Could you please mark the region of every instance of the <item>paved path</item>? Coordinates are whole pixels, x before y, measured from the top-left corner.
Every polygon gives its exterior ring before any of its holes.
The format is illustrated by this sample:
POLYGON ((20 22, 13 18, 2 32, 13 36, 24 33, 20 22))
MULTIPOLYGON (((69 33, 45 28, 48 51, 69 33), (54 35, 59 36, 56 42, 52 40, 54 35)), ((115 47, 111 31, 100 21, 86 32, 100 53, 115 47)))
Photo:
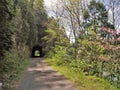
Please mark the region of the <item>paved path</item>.
POLYGON ((78 90, 74 88, 71 82, 65 79, 62 75, 55 71, 49 66, 48 66, 41 57, 41 59, 39 58, 35 58, 37 59, 33 59, 33 61, 31 65, 27 70, 25 74, 21 80, 19 86, 18 84, 17 90, 78 90))

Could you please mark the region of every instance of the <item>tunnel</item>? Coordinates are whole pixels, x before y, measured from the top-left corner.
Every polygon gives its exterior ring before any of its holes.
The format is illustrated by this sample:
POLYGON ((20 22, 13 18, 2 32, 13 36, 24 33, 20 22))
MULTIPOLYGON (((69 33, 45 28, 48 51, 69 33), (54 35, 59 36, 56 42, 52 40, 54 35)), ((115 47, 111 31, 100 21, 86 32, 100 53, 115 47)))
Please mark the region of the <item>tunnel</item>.
POLYGON ((43 55, 42 46, 36 45, 32 47, 32 49, 31 56, 34 57, 43 57, 43 55))

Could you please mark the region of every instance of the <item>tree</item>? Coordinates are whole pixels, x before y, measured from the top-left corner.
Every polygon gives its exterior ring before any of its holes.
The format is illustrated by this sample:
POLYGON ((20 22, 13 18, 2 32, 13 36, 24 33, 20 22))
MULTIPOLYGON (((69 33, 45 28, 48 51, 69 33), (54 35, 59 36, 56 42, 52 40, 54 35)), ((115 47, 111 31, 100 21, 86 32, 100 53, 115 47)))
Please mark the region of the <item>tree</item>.
POLYGON ((52 17, 53 18, 48 18, 47 28, 46 33, 46 37, 45 35, 43 39, 45 40, 47 46, 47 50, 51 50, 55 47, 60 46, 64 46, 65 48, 68 44, 69 46, 69 41, 65 33, 64 32, 64 28, 59 27, 59 25, 57 21, 58 21, 58 20, 52 17))
POLYGON ((14 38, 16 38, 15 40, 16 46, 25 45, 29 46, 29 48, 33 48, 31 47, 35 45, 33 44, 41 44, 41 46, 43 42, 40 41, 42 41, 41 39, 45 34, 44 35, 45 24, 47 21, 47 15, 43 6, 43 0, 21 0, 20 2, 19 0, 17 6, 16 11, 16 15, 13 21, 15 27, 14 30, 15 28, 15 33, 14 38))
POLYGON ((106 38, 107 37, 111 37, 111 34, 107 32, 106 33, 103 29, 102 31, 102 27, 108 27, 112 29, 114 29, 114 26, 108 22, 108 13, 106 9, 106 8, 103 3, 97 2, 94 0, 92 0, 90 3, 90 5, 88 5, 88 9, 86 10, 85 11, 83 15, 86 23, 84 27, 86 28, 86 29, 91 27, 92 25, 92 28, 95 32, 97 34, 101 34, 102 37, 106 38))
POLYGON ((48 17, 45 9, 43 3, 44 1, 42 0, 38 0, 34 3, 36 3, 34 7, 35 11, 36 22, 37 28, 37 40, 38 44, 39 44, 43 46, 44 46, 45 42, 42 38, 46 35, 45 30, 47 29, 46 25, 48 20, 48 17))
MULTIPOLYGON (((40 43, 40 44, 42 43, 38 41, 42 39, 44 31, 45 30, 41 27, 45 27, 45 22, 47 22, 47 15, 43 6, 43 0, 0 0, 0 83, 5 83, 1 86, 4 88, 4 90, 13 90, 9 87, 13 86, 11 84, 12 79, 13 81, 13 77, 15 78, 21 66, 25 65, 26 61, 27 62, 30 52, 31 48, 37 43, 37 44, 40 43), (40 26, 40 27, 37 26, 41 25, 40 26), (38 34, 39 31, 39 36, 38 34), (42 35, 41 33, 42 31, 42 35), (41 3, 38 3, 39 2, 41 3)), ((1 87, 0 88, 1 90, 1 87)))
POLYGON ((13 18, 15 9, 14 10, 15 5, 14 7, 15 0, 8 1, 6 0, 1 0, 0 3, 0 61, 1 59, 4 55, 5 51, 10 49, 12 45, 12 36, 13 32, 11 26, 10 25, 12 18, 13 18))
POLYGON ((104 0, 100 0, 106 7, 106 8, 108 12, 109 17, 108 18, 109 22, 113 25, 115 30, 119 30, 119 25, 120 17, 119 19, 120 15, 119 9, 120 3, 119 5, 120 0, 110 0, 108 1, 104 0))

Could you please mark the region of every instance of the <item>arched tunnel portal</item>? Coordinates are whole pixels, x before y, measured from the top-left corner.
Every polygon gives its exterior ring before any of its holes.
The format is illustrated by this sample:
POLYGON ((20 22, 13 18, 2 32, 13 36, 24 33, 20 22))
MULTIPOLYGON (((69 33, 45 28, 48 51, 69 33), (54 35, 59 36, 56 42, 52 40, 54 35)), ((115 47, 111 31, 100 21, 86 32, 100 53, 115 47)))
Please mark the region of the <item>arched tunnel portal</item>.
POLYGON ((32 57, 43 57, 43 51, 42 46, 36 45, 32 47, 31 54, 32 57))

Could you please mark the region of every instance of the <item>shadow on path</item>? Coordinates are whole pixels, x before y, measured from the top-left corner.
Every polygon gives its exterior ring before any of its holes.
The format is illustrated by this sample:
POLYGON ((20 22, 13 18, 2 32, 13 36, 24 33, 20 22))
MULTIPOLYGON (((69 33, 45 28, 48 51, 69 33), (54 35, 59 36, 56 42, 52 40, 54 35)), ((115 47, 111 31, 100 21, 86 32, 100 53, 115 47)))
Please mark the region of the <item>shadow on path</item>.
POLYGON ((49 66, 46 64, 42 58, 36 58, 34 59, 33 60, 33 61, 31 65, 27 70, 24 76, 21 80, 19 86, 18 84, 17 90, 78 90, 74 88, 71 82, 65 79, 62 75, 55 71, 49 66))

